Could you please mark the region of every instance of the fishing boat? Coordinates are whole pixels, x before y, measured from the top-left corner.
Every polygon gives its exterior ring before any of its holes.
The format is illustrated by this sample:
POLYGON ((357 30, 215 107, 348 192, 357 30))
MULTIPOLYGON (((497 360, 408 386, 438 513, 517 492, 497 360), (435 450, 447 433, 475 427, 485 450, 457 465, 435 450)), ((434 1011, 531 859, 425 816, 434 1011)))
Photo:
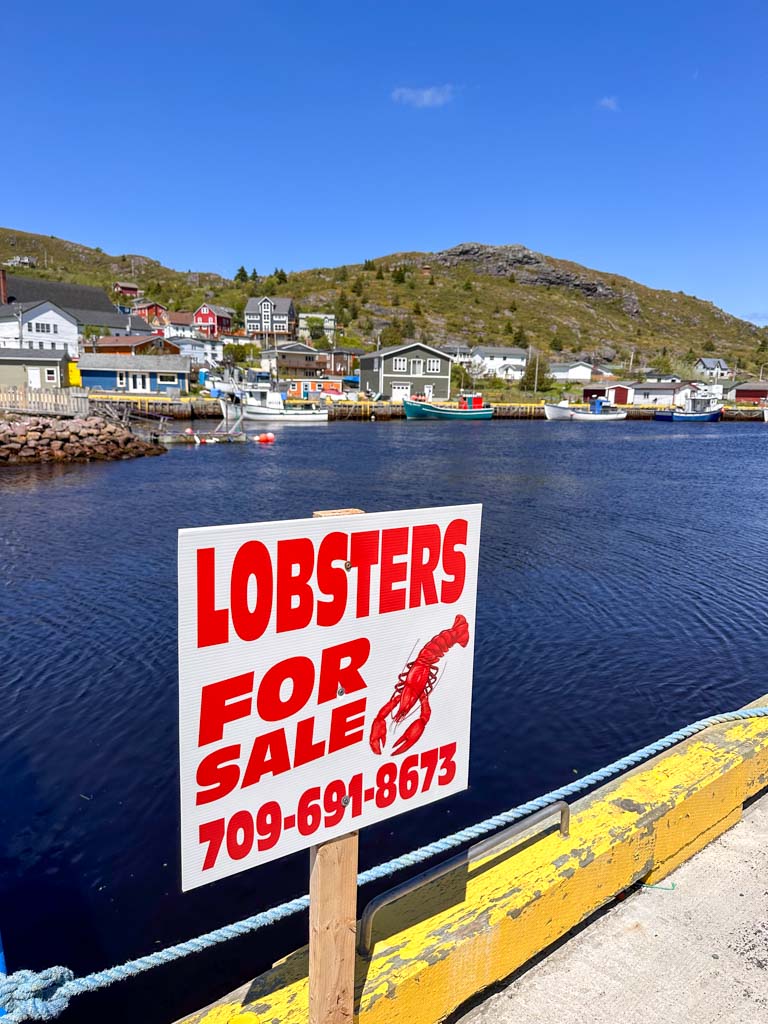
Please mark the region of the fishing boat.
POLYGON ((659 409, 654 412, 654 420, 668 422, 716 422, 721 419, 723 411, 723 405, 707 397, 689 397, 682 409, 674 407, 666 409, 659 409))
POLYGON ((545 403, 544 409, 546 419, 551 420, 569 420, 583 422, 607 422, 622 421, 627 418, 627 410, 617 410, 613 405, 601 396, 590 401, 588 410, 571 406, 565 401, 556 404, 552 403, 545 403))
POLYGON ((406 419, 410 420, 421 419, 456 420, 491 420, 493 413, 491 405, 483 404, 481 396, 469 396, 460 400, 457 405, 439 405, 424 401, 419 401, 412 399, 403 399, 403 403, 406 419))
POLYGON ((220 397, 222 413, 226 414, 227 404, 237 407, 242 419, 259 421, 320 422, 328 422, 328 406, 306 400, 286 401, 283 394, 267 386, 239 387, 230 394, 220 397))

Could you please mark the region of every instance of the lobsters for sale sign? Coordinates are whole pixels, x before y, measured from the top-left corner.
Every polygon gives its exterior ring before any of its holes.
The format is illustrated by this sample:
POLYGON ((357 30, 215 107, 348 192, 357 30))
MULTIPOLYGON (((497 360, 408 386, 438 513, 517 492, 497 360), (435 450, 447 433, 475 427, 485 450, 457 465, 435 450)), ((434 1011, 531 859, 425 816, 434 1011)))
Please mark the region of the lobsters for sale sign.
POLYGON ((467 787, 476 595, 481 505, 181 530, 178 553, 182 887, 188 890, 461 791, 467 787))

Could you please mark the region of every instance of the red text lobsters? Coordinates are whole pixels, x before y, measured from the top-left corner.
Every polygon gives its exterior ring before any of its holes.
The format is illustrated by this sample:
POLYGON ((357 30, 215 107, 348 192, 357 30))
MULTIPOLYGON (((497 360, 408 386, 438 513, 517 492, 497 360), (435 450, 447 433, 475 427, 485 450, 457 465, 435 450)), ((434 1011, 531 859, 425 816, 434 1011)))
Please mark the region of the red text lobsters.
POLYGON ((396 724, 403 721, 416 704, 420 701, 420 715, 397 740, 392 750, 392 754, 400 754, 414 745, 422 735, 431 716, 429 698, 437 679, 437 664, 455 644, 465 648, 469 640, 469 630, 466 618, 462 615, 457 615, 452 627, 437 634, 420 650, 415 660, 407 665, 399 677, 392 696, 379 711, 372 724, 370 736, 370 746, 374 753, 381 754, 387 735, 387 722, 389 718, 396 724))

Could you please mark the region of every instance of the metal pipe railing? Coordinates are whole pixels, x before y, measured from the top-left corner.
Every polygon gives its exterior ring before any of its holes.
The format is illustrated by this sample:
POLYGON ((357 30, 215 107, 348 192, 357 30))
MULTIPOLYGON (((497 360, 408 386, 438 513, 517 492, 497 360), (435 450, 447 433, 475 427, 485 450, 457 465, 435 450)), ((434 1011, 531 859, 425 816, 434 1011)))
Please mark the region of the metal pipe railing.
POLYGON ((367 904, 361 917, 358 951, 361 956, 369 957, 373 947, 372 938, 373 920, 377 912, 387 905, 468 863, 472 859, 502 847, 510 840, 556 813, 560 815, 560 833, 563 838, 567 838, 569 834, 570 818, 570 807, 565 801, 560 800, 527 816, 501 832, 491 836, 448 860, 388 890, 376 897, 367 904))

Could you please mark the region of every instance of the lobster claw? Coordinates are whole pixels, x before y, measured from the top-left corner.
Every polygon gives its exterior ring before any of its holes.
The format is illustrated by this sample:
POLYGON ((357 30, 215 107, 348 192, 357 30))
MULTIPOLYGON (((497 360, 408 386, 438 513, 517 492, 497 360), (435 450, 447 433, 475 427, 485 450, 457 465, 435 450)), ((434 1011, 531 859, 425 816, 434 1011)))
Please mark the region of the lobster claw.
POLYGON ((392 748, 392 754, 397 755, 402 753, 414 745, 422 735, 426 726, 428 719, 420 718, 410 724, 403 734, 397 739, 392 748))
POLYGON ((378 715, 372 725, 369 742, 373 752, 378 755, 382 754, 383 747, 386 741, 387 730, 386 725, 386 720, 378 715))

